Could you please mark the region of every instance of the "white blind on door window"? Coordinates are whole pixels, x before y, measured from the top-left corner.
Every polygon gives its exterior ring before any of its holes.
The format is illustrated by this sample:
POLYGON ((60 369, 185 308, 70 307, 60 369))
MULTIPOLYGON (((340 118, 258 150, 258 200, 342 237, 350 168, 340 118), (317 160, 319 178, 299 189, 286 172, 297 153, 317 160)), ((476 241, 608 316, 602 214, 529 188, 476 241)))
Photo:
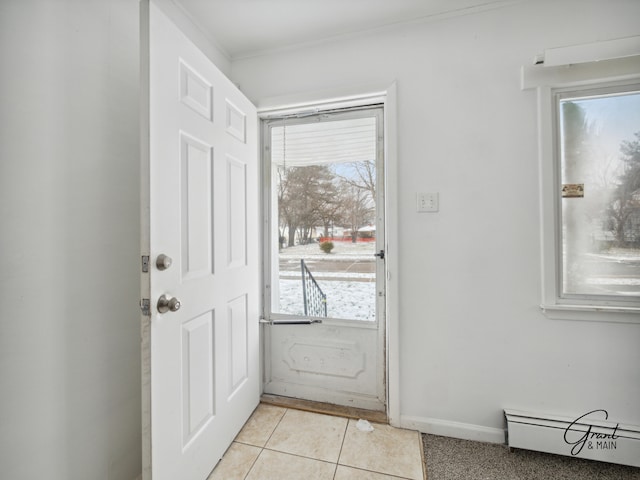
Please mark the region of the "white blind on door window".
POLYGON ((285 119, 282 126, 272 127, 272 163, 279 165, 296 166, 316 165, 332 163, 367 161, 376 160, 376 117, 343 120, 293 125, 286 125, 285 119))

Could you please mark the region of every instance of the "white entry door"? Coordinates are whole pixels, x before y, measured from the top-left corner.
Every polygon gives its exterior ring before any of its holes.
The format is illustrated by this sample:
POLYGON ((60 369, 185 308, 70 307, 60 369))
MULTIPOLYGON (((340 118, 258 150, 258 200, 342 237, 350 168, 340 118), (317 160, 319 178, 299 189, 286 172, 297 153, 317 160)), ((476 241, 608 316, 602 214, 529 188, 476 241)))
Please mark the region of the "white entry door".
POLYGON ((205 480, 259 402, 259 319, 257 118, 255 108, 185 35, 150 1, 142 1, 141 54, 142 76, 142 293, 149 306, 143 317, 143 479, 205 480))

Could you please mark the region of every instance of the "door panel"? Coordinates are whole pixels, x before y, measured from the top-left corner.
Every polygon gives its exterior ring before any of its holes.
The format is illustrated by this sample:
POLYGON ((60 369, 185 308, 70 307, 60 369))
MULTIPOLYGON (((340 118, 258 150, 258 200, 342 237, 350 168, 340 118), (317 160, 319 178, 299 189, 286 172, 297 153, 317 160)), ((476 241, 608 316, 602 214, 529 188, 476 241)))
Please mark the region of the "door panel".
POLYGON ((228 312, 227 316, 229 327, 229 357, 228 361, 229 367, 229 390, 231 397, 248 378, 247 349, 247 332, 248 328, 247 303, 247 298, 245 294, 239 297, 230 301, 227 306, 228 312))
POLYGON ((149 272, 142 275, 143 296, 150 299, 150 317, 143 317, 143 340, 144 456, 143 475, 145 479, 205 479, 259 402, 258 324, 259 320, 257 120, 255 108, 179 30, 153 3, 142 2, 143 23, 147 18, 148 28, 142 28, 142 59, 148 58, 148 70, 143 67, 143 89, 148 97, 148 108, 143 111, 143 139, 149 138, 148 146, 143 145, 142 190, 143 255, 149 255, 149 272), (162 312, 156 305, 162 295, 180 300, 179 308, 162 312), (163 253, 174 260, 168 268, 156 266, 156 260, 163 253))
POLYGON ((356 327, 350 328, 343 325, 275 325, 270 327, 271 367, 267 393, 275 394, 375 410, 383 410, 384 402, 379 399, 380 392, 381 374, 377 360, 378 332, 376 327, 356 327))
POLYGON ((213 342, 213 333, 214 329, 213 312, 206 313, 182 324, 182 357, 181 361, 183 383, 182 387, 183 393, 182 403, 183 407, 183 446, 188 444, 198 432, 202 430, 208 422, 212 420, 215 414, 214 407, 215 380, 213 342))
POLYGON ((229 210, 227 216, 229 220, 228 225, 228 268, 234 268, 246 265, 246 248, 247 244, 246 229, 247 228, 245 210, 246 212, 246 165, 237 159, 227 154, 227 170, 228 202, 229 210))
POLYGON ((212 108, 213 88, 211 84, 190 67, 181 59, 180 62, 180 101, 191 108, 196 112, 203 116, 207 120, 212 120, 212 108))
POLYGON ((226 131, 231 135, 244 142, 246 138, 246 114, 227 99, 226 102, 226 131))
POLYGON ((213 263, 213 238, 214 232, 212 227, 215 220, 213 213, 212 193, 213 189, 213 148, 206 144, 180 131, 181 153, 181 191, 180 198, 181 202, 182 252, 182 282, 214 274, 213 263))

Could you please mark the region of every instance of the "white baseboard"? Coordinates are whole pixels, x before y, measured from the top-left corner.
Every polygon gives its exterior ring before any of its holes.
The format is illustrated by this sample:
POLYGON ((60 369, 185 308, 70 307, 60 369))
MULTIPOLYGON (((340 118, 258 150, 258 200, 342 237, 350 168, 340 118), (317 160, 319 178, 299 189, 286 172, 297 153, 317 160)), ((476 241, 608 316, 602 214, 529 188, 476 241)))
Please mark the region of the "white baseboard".
POLYGON ((505 444, 505 430, 501 429, 482 426, 432 418, 407 416, 400 416, 400 423, 402 428, 417 430, 423 433, 469 440, 501 444, 505 444))

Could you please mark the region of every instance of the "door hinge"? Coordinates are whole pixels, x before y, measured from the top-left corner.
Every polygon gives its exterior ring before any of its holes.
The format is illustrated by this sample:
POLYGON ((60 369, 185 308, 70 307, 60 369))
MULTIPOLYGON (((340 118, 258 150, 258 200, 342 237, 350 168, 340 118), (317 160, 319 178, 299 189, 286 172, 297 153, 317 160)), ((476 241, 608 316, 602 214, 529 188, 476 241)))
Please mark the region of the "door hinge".
POLYGON ((146 255, 143 255, 141 258, 142 272, 144 273, 148 273, 149 271, 149 261, 150 257, 146 255))
POLYGON ((142 315, 146 316, 150 316, 151 315, 150 306, 150 299, 144 298, 140 300, 140 306, 142 313, 142 315))

